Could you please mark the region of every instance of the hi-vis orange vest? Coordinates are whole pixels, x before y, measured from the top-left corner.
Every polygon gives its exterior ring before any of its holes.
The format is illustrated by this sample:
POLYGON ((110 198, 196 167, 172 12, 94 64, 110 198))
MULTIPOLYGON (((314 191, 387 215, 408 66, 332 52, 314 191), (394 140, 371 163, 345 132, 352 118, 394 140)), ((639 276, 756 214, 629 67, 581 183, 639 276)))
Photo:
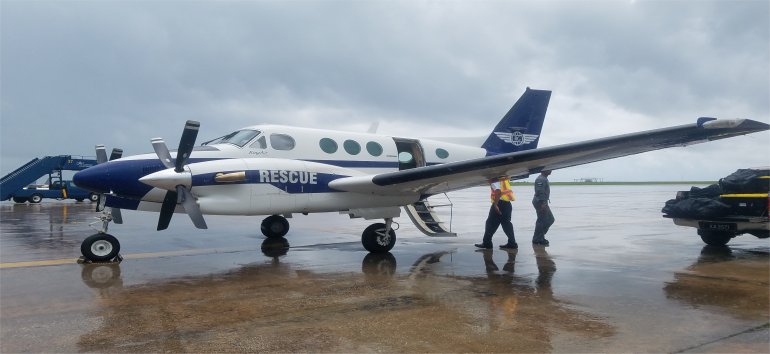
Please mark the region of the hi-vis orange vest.
MULTIPOLYGON (((501 178, 496 182, 500 182, 500 191, 501 193, 500 200, 507 201, 514 201, 515 197, 510 185, 509 179, 506 177, 501 178)), ((491 193, 490 197, 492 202, 494 203, 495 190, 494 186, 490 183, 491 193)))

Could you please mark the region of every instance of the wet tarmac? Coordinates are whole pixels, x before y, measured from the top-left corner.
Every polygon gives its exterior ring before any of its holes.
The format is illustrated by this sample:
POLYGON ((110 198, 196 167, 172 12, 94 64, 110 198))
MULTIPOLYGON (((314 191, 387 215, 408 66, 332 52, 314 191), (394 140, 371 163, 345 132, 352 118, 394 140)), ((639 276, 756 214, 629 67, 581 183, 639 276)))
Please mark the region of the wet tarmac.
MULTIPOLYGON (((557 221, 547 236, 551 247, 534 247, 529 243, 535 219, 529 188, 518 187, 513 219, 520 248, 517 252, 475 250, 471 244, 479 241, 488 206, 486 189, 478 188, 451 194, 452 231, 460 233, 458 238, 430 238, 422 235, 402 215, 397 244, 389 255, 369 255, 360 244, 360 233, 370 222, 337 214, 295 215, 285 241, 267 241, 258 230, 262 217, 207 217, 209 231, 196 230, 184 214, 176 214, 167 231, 155 232, 157 213, 124 212, 125 225, 111 225, 110 232, 121 240, 123 263, 110 265, 77 265, 81 240, 94 232, 88 226, 95 214, 90 203, 46 202, 36 205, 0 204, 0 352, 225 352, 240 351, 329 352, 770 352, 770 241, 745 235, 734 238, 724 250, 705 247, 693 229, 680 227, 661 217, 660 209, 682 186, 552 186, 552 207, 557 221)), ((493 240, 497 245, 504 241, 501 229, 493 240)), ((449 207, 440 212, 449 220, 449 207)))

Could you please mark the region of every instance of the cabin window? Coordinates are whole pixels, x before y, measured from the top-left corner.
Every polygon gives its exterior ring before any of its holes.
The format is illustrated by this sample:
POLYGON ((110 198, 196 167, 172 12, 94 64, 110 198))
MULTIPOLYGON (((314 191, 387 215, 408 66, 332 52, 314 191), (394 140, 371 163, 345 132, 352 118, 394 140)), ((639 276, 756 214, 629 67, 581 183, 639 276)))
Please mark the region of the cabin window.
POLYGON ((448 158, 449 154, 450 153, 446 150, 441 148, 437 148, 439 149, 436 149, 436 156, 442 159, 444 159, 448 158))
POLYGON ((250 146, 250 148, 265 149, 267 148, 266 139, 264 135, 256 139, 250 146))
POLYGON ((366 148, 369 153, 373 156, 379 156, 382 154, 383 150, 382 146, 379 143, 371 141, 366 144, 366 148))
POLYGON ((356 155, 360 153, 361 149, 361 148, 360 144, 355 141, 351 140, 345 140, 343 144, 343 149, 344 147, 345 151, 352 155, 356 155))
POLYGON ((325 152, 330 154, 335 153, 338 149, 338 144, 333 139, 327 138, 322 138, 319 143, 320 148, 325 152))
POLYGON ((295 146, 295 140, 291 136, 284 134, 270 134, 270 144, 273 149, 278 150, 292 150, 295 146))

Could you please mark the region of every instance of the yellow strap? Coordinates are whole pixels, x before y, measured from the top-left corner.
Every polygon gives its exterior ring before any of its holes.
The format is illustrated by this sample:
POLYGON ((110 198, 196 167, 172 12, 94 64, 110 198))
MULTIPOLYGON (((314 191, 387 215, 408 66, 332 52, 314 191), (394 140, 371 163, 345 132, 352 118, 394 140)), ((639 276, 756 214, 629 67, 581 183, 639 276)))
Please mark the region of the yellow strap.
POLYGON ((768 193, 752 193, 748 194, 724 194, 720 195, 720 197, 727 198, 766 198, 768 197, 768 193))

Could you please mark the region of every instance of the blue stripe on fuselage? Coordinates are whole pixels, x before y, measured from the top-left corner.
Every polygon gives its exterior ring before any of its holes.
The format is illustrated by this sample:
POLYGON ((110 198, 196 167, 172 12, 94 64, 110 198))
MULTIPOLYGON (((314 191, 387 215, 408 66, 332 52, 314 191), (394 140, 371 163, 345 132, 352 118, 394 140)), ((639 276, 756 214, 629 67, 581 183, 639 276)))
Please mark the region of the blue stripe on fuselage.
MULTIPOLYGON (((115 194, 125 198, 140 199, 154 188, 138 181, 142 177, 166 169, 160 160, 154 159, 145 159, 143 160, 118 160, 105 164, 95 166, 91 168, 105 168, 109 189, 115 194)), ((247 171, 247 181, 235 183, 269 183, 279 189, 292 193, 314 193, 337 192, 327 186, 330 181, 347 176, 317 173, 317 185, 275 182, 259 182, 259 171, 247 171)), ((398 168, 398 162, 382 161, 338 160, 302 160, 305 161, 347 168, 361 169, 368 168, 398 168)), ((203 175, 193 176, 193 186, 228 184, 213 182, 213 173, 209 177, 212 182, 202 181, 203 175)), ((188 164, 220 160, 226 160, 232 158, 190 158, 188 164)), ((428 163, 433 166, 436 163, 428 163)))

